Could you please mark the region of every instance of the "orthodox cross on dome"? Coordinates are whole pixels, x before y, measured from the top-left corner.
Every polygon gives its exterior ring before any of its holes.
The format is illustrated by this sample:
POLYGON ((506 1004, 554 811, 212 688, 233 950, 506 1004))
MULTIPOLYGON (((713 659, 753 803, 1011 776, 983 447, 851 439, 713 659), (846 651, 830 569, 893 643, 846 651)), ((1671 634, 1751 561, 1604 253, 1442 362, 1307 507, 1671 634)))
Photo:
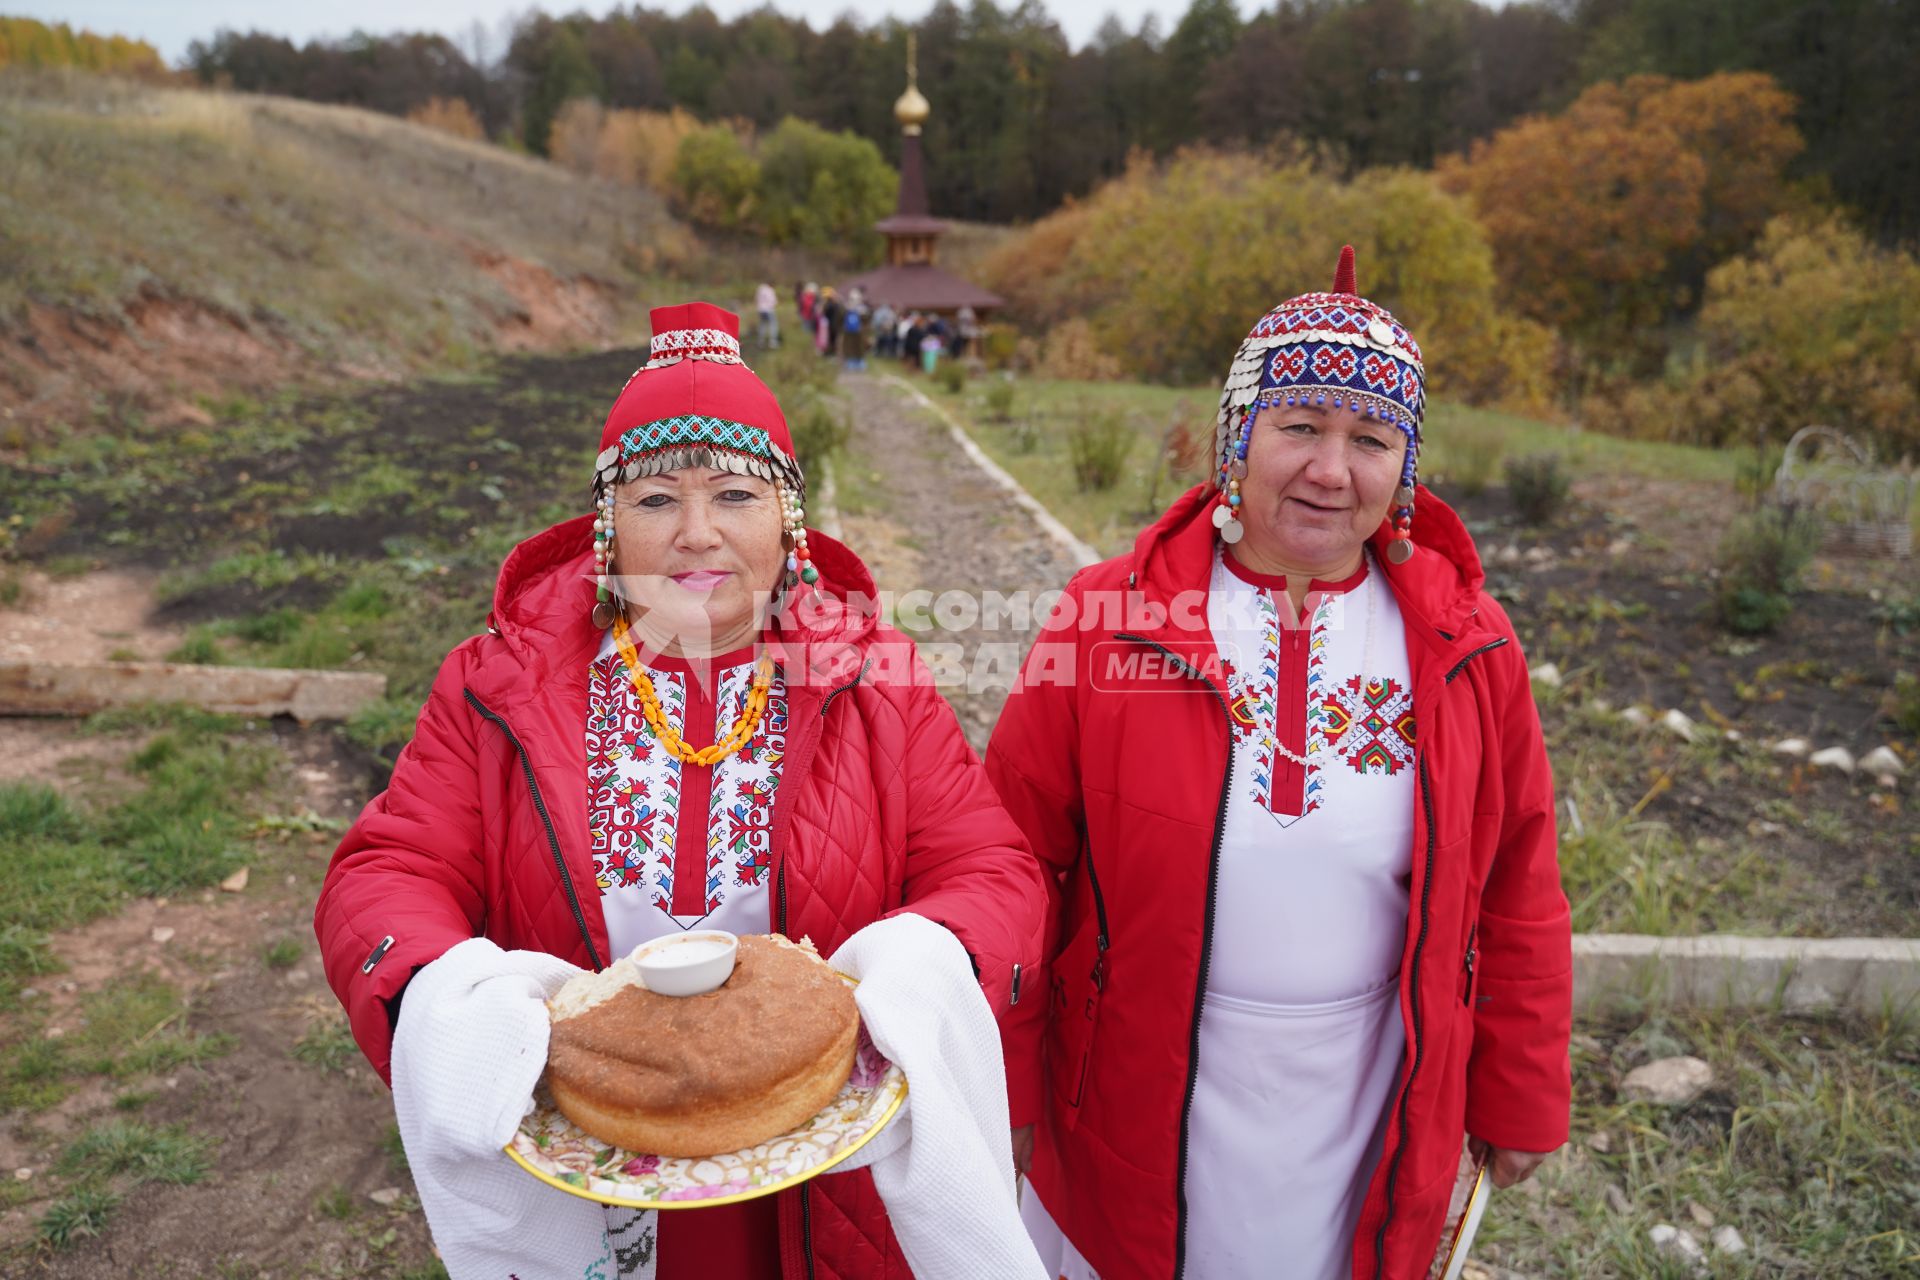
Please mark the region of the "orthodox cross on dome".
POLYGON ((938 240, 946 225, 931 214, 926 185, 922 145, 922 130, 931 113, 931 105, 917 86, 917 35, 907 32, 907 86, 894 105, 894 114, 901 127, 898 197, 894 213, 874 225, 886 240, 886 264, 847 282, 845 292, 858 286, 870 300, 887 302, 902 312, 913 310, 954 315, 969 307, 977 317, 1005 305, 998 295, 943 271, 936 264, 938 240))
POLYGON ((924 123, 930 113, 930 104, 917 88, 917 36, 910 31, 907 35, 907 63, 908 87, 896 101, 894 109, 897 121, 902 125, 904 134, 911 137, 920 135, 924 123))

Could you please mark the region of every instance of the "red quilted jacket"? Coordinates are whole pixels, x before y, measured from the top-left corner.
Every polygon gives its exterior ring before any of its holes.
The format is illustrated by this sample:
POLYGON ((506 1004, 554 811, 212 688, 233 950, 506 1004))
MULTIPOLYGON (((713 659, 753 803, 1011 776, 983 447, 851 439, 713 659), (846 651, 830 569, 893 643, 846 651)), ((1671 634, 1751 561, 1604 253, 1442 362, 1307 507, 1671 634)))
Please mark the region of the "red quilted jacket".
MULTIPOLYGON (((372 800, 336 851, 317 905, 316 924, 328 978, 370 1063, 387 1078, 391 1044, 390 1004, 415 972, 461 940, 482 934, 506 949, 536 949, 597 970, 609 961, 609 943, 588 845, 585 731, 588 669, 601 637, 591 624, 590 517, 554 527, 517 547, 501 570, 489 631, 456 647, 443 666, 386 791, 372 800)), ((972 957, 991 1008, 1003 1016, 1013 1000, 1016 965, 1031 972, 1040 957, 1045 896, 1040 869, 996 797, 954 716, 901 635, 856 609, 832 608, 775 638, 787 677, 790 731, 773 821, 773 927, 829 953, 860 927, 905 907, 954 931, 972 957)), ((784 1280, 911 1280, 868 1173, 822 1177, 778 1198, 784 1280)), ((845 546, 809 533, 828 604, 874 592, 868 571, 845 546)))
MULTIPOLYGON (((1067 590, 1076 620, 1059 613, 1034 648, 988 747, 988 773, 1041 860, 1053 870, 1047 1001, 1023 1002, 1007 1035, 1014 1124, 1038 1121, 1031 1179, 1048 1209, 1105 1280, 1163 1280, 1183 1274, 1187 1116, 1195 1076, 1199 997, 1206 983, 1219 826, 1224 816, 1231 736, 1225 691, 1201 671, 1218 671, 1204 612, 1155 618, 1142 607, 1206 588, 1215 542, 1208 487, 1189 492, 1123 556, 1082 571, 1067 590), (1131 603, 1133 617, 1087 609, 1100 599, 1131 603), (1072 681, 1037 679, 1047 667, 1074 673, 1072 681)), ((1355 1280, 1415 1280, 1433 1258, 1465 1130, 1503 1148, 1547 1152, 1565 1141, 1570 1116, 1571 921, 1558 876, 1551 779, 1525 662, 1508 618, 1481 589, 1484 574, 1468 533, 1453 512, 1423 488, 1418 493, 1417 551, 1406 564, 1385 566, 1407 628, 1417 727, 1411 902, 1399 981, 1408 1048, 1380 1158, 1352 1244, 1355 1280)))

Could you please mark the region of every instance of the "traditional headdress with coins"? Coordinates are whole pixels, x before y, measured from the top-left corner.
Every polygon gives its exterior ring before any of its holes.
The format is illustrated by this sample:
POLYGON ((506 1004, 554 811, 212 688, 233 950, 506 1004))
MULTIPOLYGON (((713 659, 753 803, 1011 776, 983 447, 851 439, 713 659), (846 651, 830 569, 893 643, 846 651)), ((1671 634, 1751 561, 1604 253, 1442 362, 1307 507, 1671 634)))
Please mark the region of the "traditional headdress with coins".
POLYGON ((710 303, 694 302, 651 310, 653 333, 648 361, 630 377, 605 420, 593 481, 596 593, 594 625, 605 628, 614 622, 613 590, 609 583, 614 539, 614 487, 620 482, 694 466, 759 477, 774 483, 781 503, 783 539, 788 555, 784 585, 816 582, 804 521, 805 484, 785 418, 773 394, 741 359, 738 316, 710 303))
POLYGON ((1219 501, 1212 518, 1224 542, 1238 542, 1244 531, 1238 517, 1251 428, 1261 410, 1269 406, 1306 404, 1351 409, 1399 428, 1408 440, 1400 486, 1395 494, 1389 560, 1402 564, 1412 553, 1411 528, 1421 427, 1425 407, 1423 362, 1420 349, 1406 329, 1387 310, 1357 294, 1352 246, 1342 248, 1332 292, 1303 294, 1285 301, 1260 319, 1240 346, 1223 387, 1216 423, 1215 448, 1219 501))

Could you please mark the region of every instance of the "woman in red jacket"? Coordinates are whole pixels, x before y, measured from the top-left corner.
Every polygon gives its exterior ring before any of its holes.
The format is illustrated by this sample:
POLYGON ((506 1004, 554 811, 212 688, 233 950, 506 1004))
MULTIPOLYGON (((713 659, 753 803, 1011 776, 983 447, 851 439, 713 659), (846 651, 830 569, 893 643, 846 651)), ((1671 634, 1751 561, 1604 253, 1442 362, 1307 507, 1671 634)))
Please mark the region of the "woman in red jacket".
MULTIPOLYGON (((1045 901, 1040 871, 910 644, 872 615, 873 581, 853 552, 803 526, 803 480, 778 403, 740 359, 736 316, 697 302, 654 311, 651 359, 624 387, 605 424, 594 476, 594 511, 522 542, 503 565, 487 632, 458 645, 442 668, 387 791, 373 800, 336 851, 315 915, 329 979, 369 1060, 385 1078, 404 991, 415 972, 474 936, 598 969, 647 940, 697 927, 808 936, 824 955, 889 912, 909 911, 944 925, 965 947, 996 1017, 1018 999, 1019 969, 1038 963, 1045 901)), ((658 1277, 809 1280, 815 1275, 910 1280, 869 1174, 862 1170, 740 1205, 661 1215, 658 1277)))
POLYGON ((1007 1034, 1013 1124, 1042 1213, 1028 1210, 1037 1240, 1050 1235, 1068 1280, 1341 1280, 1416 1280, 1432 1263, 1466 1134, 1501 1186, 1521 1179, 1566 1138, 1569 1114, 1570 920, 1558 877, 1551 781, 1524 659, 1461 521, 1414 479, 1425 386, 1419 347, 1389 313, 1356 295, 1349 247, 1332 291, 1286 301, 1256 324, 1229 372, 1217 425, 1217 479, 1186 494, 1122 556, 1079 573, 1030 656, 988 748, 988 774, 1053 877, 1047 1001, 1022 1006, 1007 1034))

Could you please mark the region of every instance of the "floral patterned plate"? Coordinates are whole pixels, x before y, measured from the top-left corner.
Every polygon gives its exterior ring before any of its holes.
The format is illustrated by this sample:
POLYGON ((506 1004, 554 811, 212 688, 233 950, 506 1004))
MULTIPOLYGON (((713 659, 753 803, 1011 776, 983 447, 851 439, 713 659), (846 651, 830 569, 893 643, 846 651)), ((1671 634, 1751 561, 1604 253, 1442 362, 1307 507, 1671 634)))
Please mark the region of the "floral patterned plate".
POLYGON ((675 1158, 624 1151, 586 1135, 562 1115, 543 1087, 536 1092, 536 1105, 505 1149, 511 1159, 539 1179, 573 1195, 606 1204, 645 1209, 697 1208, 745 1201, 795 1186, 837 1165, 878 1135, 898 1112, 908 1092, 905 1074, 876 1049, 862 1026, 850 1078, 835 1099, 806 1124, 755 1147, 728 1154, 699 1158, 675 1158))

